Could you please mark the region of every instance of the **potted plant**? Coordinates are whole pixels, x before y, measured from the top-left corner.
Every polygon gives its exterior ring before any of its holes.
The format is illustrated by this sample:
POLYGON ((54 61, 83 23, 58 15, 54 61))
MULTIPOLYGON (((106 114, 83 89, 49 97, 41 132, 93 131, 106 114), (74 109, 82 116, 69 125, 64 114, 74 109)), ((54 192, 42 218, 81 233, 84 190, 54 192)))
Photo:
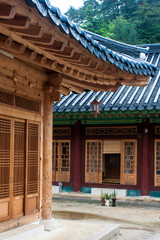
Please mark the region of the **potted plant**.
POLYGON ((111 194, 107 193, 105 195, 105 201, 106 199, 105 204, 107 206, 109 206, 109 201, 111 197, 111 194))
POLYGON ((105 195, 101 189, 101 206, 105 206, 105 195))
POLYGON ((112 207, 116 207, 116 200, 117 192, 116 194, 115 189, 111 196, 112 198, 112 207))

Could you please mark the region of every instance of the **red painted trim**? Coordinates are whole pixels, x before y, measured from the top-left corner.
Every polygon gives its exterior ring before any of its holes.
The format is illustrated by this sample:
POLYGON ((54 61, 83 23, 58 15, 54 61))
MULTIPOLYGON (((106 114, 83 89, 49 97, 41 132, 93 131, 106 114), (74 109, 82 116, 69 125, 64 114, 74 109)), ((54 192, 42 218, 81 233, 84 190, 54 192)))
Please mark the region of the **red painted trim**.
POLYGON ((74 179, 73 186, 74 184, 74 191, 76 192, 81 190, 81 126, 80 122, 79 122, 74 125, 74 142, 72 146, 73 147, 73 151, 74 157, 73 155, 74 163, 74 171, 73 175, 74 179))
POLYGON ((149 126, 145 124, 143 129, 142 140, 142 169, 141 173, 142 173, 141 191, 141 195, 149 195, 149 126), (147 132, 145 132, 145 128, 146 129, 146 131, 147 131, 148 128, 148 132, 147 132))

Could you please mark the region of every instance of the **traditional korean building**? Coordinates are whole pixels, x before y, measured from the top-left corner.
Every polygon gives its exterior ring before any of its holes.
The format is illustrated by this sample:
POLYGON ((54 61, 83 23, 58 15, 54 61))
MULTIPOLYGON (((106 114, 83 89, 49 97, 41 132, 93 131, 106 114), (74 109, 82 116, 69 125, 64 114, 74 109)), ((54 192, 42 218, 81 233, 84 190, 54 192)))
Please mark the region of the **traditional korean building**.
MULTIPOLYGON (((42 219, 47 224, 52 228, 52 122, 52 104, 61 100, 61 94, 69 95, 71 90, 70 102, 79 95, 74 95, 73 91, 80 93, 88 98, 95 94, 85 95, 84 90, 103 91, 123 89, 122 84, 138 86, 146 86, 151 76, 154 76, 157 69, 155 65, 144 61, 140 55, 128 54, 123 55, 108 48, 102 41, 95 38, 92 34, 85 31, 69 20, 66 16, 62 15, 59 9, 52 6, 48 0, 0 0, 0 223, 0 232, 42 219)), ((60 172, 61 181, 66 182, 77 190, 82 186, 90 186, 90 184, 102 184, 102 170, 101 157, 103 146, 107 146, 103 140, 98 137, 104 133, 95 136, 94 129, 86 129, 91 120, 86 115, 82 118, 83 126, 78 120, 75 125, 76 113, 71 118, 66 115, 65 128, 57 132, 60 136, 60 142, 55 143, 53 154, 55 154, 55 146, 65 146, 57 149, 64 154, 64 159, 68 154, 69 158, 63 161, 63 168, 60 172), (95 171, 96 162, 91 171, 84 167, 91 163, 89 158, 85 163, 85 137, 87 151, 91 151, 91 158, 93 155, 90 146, 96 151, 98 146, 98 170, 95 171), (81 170, 86 169, 86 174, 81 170)), ((136 148, 136 137, 139 132, 137 124, 129 128, 133 137, 129 137, 131 144, 130 148, 134 147, 134 160, 139 152, 136 148)), ((131 52, 137 51, 145 53, 147 49, 143 48, 131 47, 131 52)), ((136 175, 130 174, 130 183, 135 184, 136 175)), ((147 144, 147 135, 143 136, 147 144)), ((140 184, 139 176, 136 184, 140 184)), ((139 172, 139 166, 134 170, 139 172)), ((142 169, 148 172, 148 167, 142 169)), ((126 184, 126 177, 122 182, 126 184)), ((96 123, 93 117, 92 123, 96 123)), ((63 121, 59 121, 59 127, 63 121)), ((84 107, 85 97, 82 104, 84 107)), ((55 181, 58 177, 54 175, 55 181)), ((54 171, 57 172, 57 165, 54 171)), ((86 151, 86 156, 90 155, 86 151)))
MULTIPOLYGON (((150 78, 148 86, 142 87, 122 85, 114 92, 111 91, 103 92, 86 91, 81 94, 77 94, 73 92, 68 96, 62 96, 61 102, 53 104, 53 123, 54 129, 53 140, 54 138, 53 165, 57 167, 53 169, 53 185, 56 186, 58 182, 62 182, 64 191, 79 191, 91 193, 96 193, 97 190, 104 189, 105 192, 115 189, 125 195, 132 196, 147 195, 160 197, 160 69, 154 77, 150 78), (92 110, 92 103, 95 98, 101 103, 100 108, 100 112, 96 119, 92 110)), ((122 54, 127 54, 136 57, 143 53, 145 61, 160 67, 160 44, 146 45, 135 48, 131 53, 131 46, 121 44, 111 40, 107 40, 99 36, 93 36, 112 50, 116 51, 122 54)))

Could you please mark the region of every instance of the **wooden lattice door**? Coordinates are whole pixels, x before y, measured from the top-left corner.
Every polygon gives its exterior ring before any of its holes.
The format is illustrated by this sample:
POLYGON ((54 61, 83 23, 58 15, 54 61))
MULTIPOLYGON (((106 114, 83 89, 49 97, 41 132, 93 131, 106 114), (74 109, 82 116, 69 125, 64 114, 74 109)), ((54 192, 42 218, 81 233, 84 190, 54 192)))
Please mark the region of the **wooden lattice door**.
POLYGON ((9 219, 11 215, 11 209, 10 205, 11 199, 11 173, 11 127, 11 120, 9 119, 0 117, 0 222, 3 221, 5 221, 9 219))
POLYGON ((86 146, 85 163, 85 182, 88 183, 102 183, 102 141, 98 140, 86 140, 86 146))
POLYGON ((132 185, 136 185, 137 183, 137 140, 123 140, 122 143, 122 147, 121 164, 121 176, 120 183, 123 184, 132 185))
POLYGON ((38 211, 39 207, 39 157, 40 159, 39 152, 39 124, 38 124, 34 122, 27 122, 26 127, 27 136, 26 153, 26 178, 25 193, 26 197, 25 206, 25 213, 28 214, 38 211))
POLYGON ((34 122, 30 122, 23 120, 8 118, 0 117, 0 222, 2 222, 13 218, 17 218, 36 211, 39 209, 39 124, 34 122))
POLYGON ((25 186, 25 144, 26 146, 25 139, 26 135, 25 134, 26 131, 25 126, 25 121, 15 120, 13 121, 14 129, 14 146, 13 150, 14 154, 13 165, 13 210, 13 218, 15 218, 20 217, 24 215, 24 206, 25 186))
POLYGON ((53 159, 52 163, 53 169, 53 173, 52 177, 53 181, 60 182, 69 182, 70 180, 70 140, 60 140, 56 141, 53 141, 53 159))

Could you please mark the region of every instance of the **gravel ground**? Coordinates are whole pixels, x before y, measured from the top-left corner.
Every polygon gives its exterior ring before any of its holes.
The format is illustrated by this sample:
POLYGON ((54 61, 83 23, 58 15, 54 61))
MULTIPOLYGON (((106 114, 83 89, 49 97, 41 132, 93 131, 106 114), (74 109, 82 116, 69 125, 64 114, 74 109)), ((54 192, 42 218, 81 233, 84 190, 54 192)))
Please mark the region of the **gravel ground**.
POLYGON ((54 199, 52 207, 53 209, 53 217, 63 219, 70 219, 80 221, 84 223, 93 223, 97 222, 98 224, 103 223, 101 224, 112 223, 120 224, 120 233, 116 236, 111 239, 114 240, 160 240, 160 209, 158 208, 126 207, 122 207, 118 206, 114 208, 115 207, 105 207, 95 203, 85 203, 77 202, 70 200, 64 200, 60 201, 54 199))

